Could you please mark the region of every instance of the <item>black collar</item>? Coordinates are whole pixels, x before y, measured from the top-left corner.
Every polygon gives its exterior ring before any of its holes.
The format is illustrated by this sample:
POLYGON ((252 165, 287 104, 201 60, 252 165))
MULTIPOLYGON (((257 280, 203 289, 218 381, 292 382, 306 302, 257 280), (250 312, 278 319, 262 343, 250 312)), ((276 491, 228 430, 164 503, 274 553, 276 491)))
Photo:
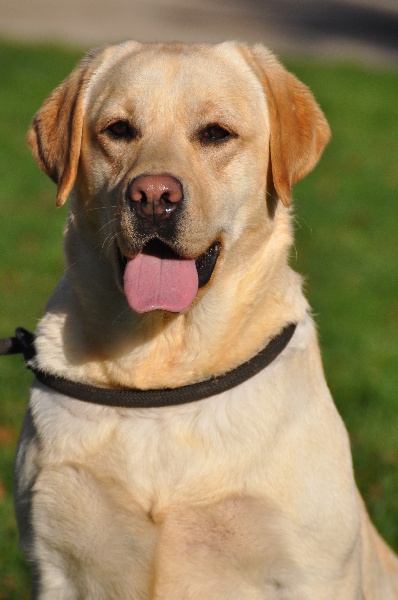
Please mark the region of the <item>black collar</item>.
POLYGON ((140 390, 136 389, 121 389, 101 388, 72 381, 62 377, 55 376, 30 366, 29 361, 35 356, 34 337, 31 333, 21 328, 17 328, 15 337, 0 341, 0 354, 9 354, 22 353, 28 366, 42 384, 62 394, 78 400, 111 407, 138 408, 161 407, 189 403, 216 395, 233 388, 257 374, 271 363, 283 350, 287 345, 295 332, 296 324, 288 324, 283 330, 268 343, 266 347, 248 361, 226 373, 197 383, 174 388, 140 390))

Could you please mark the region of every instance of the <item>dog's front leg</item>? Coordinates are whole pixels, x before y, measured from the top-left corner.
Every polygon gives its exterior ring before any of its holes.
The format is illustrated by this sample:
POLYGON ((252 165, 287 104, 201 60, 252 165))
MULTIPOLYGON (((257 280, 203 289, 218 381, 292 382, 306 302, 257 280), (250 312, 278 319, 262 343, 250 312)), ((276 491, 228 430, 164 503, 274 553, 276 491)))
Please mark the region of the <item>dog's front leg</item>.
MULTIPOLYGON (((159 516, 160 532, 155 563, 154 600, 270 600, 363 600, 360 581, 359 547, 354 549, 349 558, 341 556, 330 560, 328 564, 311 549, 306 556, 296 554, 300 544, 292 544, 292 533, 296 527, 272 502, 265 499, 246 496, 230 496, 213 504, 192 507, 180 506, 159 516)), ((305 532, 300 532, 301 541, 305 540, 305 532)))
POLYGON ((20 539, 20 545, 32 567, 32 579, 31 596, 32 600, 74 600, 78 597, 74 592, 73 587, 67 579, 61 568, 54 566, 55 551, 50 548, 44 549, 35 530, 35 522, 33 505, 34 491, 34 486, 40 470, 40 446, 30 407, 26 414, 19 440, 14 469, 15 501, 15 509, 20 539), (50 556, 50 561, 46 561, 46 556, 50 556))
POLYGON ((277 598, 274 590, 282 587, 285 575, 280 567, 288 559, 274 525, 275 511, 266 500, 245 496, 230 496, 213 503, 194 506, 180 506, 167 510, 158 517, 160 532, 155 563, 155 587, 154 600, 197 600, 205 598, 209 600, 263 600, 267 598, 277 598), (275 566, 274 574, 264 566, 268 561, 275 566))
POLYGON ((19 542, 21 547, 32 567, 32 583, 31 594, 32 600, 39 599, 39 590, 40 570, 33 557, 34 551, 34 540, 32 520, 32 489, 39 469, 37 460, 39 452, 36 429, 34 425, 30 408, 29 408, 25 416, 19 439, 17 451, 14 466, 14 498, 15 510, 19 534, 19 542))

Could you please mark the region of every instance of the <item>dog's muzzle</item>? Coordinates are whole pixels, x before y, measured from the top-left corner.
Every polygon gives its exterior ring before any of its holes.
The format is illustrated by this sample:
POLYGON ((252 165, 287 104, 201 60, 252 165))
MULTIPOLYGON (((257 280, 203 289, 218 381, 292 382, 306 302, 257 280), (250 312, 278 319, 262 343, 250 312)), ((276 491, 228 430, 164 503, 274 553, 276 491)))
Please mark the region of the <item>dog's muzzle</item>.
POLYGON ((171 174, 141 174, 131 180, 127 188, 125 210, 130 214, 134 228, 133 233, 127 226, 124 242, 134 241, 134 248, 128 249, 129 244, 117 246, 117 251, 121 273, 121 280, 126 298, 130 306, 135 312, 143 313, 158 309, 176 313, 182 312, 191 306, 199 289, 207 284, 211 277, 221 250, 221 241, 214 240, 204 253, 197 257, 179 255, 176 250, 179 224, 183 216, 184 192, 182 182, 171 174))

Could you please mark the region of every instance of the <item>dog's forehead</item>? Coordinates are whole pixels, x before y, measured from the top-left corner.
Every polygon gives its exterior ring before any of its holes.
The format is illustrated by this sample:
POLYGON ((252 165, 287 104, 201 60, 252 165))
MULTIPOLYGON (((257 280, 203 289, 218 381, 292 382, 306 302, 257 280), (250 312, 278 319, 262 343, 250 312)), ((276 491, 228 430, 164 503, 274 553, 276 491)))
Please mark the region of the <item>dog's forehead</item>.
POLYGON ((115 109, 117 104, 127 106, 131 102, 150 109, 167 105, 174 108, 186 106, 191 110, 219 109, 229 111, 232 115, 250 118, 259 111, 266 111, 266 104, 264 92, 260 82, 234 44, 215 45, 187 45, 177 44, 161 45, 155 44, 135 46, 131 49, 127 48, 113 56, 98 71, 90 87, 88 103, 99 110, 110 105, 115 109))

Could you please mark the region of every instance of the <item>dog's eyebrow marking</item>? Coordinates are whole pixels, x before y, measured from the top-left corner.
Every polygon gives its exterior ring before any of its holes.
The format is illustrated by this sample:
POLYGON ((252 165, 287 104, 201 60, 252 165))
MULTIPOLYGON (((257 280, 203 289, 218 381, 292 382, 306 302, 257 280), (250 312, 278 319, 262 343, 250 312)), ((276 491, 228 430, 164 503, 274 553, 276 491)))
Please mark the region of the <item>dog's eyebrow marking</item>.
POLYGON ((124 121, 130 124, 132 120, 133 114, 133 109, 129 110, 122 108, 118 105, 116 105, 115 108, 106 106, 105 108, 101 110, 101 114, 93 118, 90 123, 94 126, 101 132, 105 131, 109 126, 116 122, 120 121, 124 121))
POLYGON ((233 109, 232 107, 223 106, 212 101, 206 101, 200 106, 195 111, 199 120, 203 119, 206 120, 206 123, 212 121, 231 122, 237 126, 241 119, 241 114, 233 109))

